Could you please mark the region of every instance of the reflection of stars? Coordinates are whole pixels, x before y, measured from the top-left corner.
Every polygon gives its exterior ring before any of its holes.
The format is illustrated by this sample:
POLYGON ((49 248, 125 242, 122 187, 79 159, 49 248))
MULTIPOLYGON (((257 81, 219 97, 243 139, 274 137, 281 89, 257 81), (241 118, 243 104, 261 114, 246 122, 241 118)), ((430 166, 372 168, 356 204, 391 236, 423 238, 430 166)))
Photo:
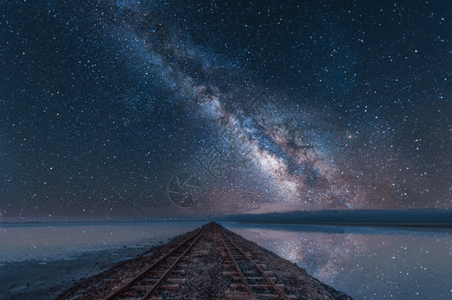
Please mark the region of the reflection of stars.
POLYGON ((296 243, 292 240, 286 240, 288 241, 284 242, 284 245, 281 250, 285 252, 285 257, 287 257, 287 259, 291 261, 295 261, 298 260, 298 247, 296 247, 296 243))

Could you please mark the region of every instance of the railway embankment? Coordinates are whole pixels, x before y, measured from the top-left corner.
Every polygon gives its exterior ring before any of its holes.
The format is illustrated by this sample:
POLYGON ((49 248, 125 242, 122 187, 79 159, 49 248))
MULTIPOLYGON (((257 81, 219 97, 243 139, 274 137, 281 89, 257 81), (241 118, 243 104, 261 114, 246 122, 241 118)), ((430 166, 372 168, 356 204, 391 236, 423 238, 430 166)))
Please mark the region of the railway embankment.
POLYGON ((351 299, 351 297, 324 284, 307 274, 305 270, 248 240, 230 231, 215 223, 209 223, 196 230, 177 237, 168 243, 154 248, 133 259, 122 262, 102 273, 79 282, 56 298, 60 300, 67 299, 109 299, 152 299, 156 300, 171 299, 351 299))

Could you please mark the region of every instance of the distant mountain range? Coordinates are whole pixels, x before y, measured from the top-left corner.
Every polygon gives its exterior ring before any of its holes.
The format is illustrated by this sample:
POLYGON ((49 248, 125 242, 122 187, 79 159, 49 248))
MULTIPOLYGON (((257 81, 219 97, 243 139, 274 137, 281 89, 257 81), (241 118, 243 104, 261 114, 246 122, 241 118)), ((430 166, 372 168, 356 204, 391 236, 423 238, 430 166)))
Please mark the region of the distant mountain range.
POLYGON ((224 217, 224 221, 229 221, 249 223, 268 223, 291 224, 314 224, 337 225, 382 226, 417 226, 440 227, 452 227, 452 210, 426 209, 418 209, 416 210, 336 210, 314 211, 297 211, 282 213, 252 214, 232 215, 224 217))

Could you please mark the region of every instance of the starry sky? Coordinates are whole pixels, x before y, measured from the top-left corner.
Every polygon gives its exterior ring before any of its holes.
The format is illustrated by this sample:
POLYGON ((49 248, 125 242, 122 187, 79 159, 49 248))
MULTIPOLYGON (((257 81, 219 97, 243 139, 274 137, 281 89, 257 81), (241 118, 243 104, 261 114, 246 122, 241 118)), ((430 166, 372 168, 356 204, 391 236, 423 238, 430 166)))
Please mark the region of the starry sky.
POLYGON ((224 214, 274 212, 294 210, 452 208, 452 23, 452 3, 448 1, 345 1, 173 1, 97 0, 51 1, 0 1, 0 218, 39 219, 77 218, 88 219, 145 218, 168 216, 200 216, 224 214))

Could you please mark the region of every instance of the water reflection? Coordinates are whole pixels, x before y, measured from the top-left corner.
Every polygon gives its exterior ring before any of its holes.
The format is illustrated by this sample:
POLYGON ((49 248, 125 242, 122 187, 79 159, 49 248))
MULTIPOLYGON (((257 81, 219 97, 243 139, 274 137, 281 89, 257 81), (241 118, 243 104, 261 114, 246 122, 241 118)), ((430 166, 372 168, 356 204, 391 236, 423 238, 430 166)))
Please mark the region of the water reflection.
POLYGON ((222 223, 225 227, 287 259, 296 263, 310 274, 321 281, 358 299, 452 299, 452 282, 451 278, 452 262, 452 229, 407 229, 364 227, 290 225, 247 225, 232 223, 222 223))
POLYGON ((80 223, 37 224, 1 225, 0 230, 0 264, 7 262, 16 262, 28 260, 40 260, 49 261, 63 259, 74 259, 85 252, 105 250, 114 250, 125 246, 141 248, 161 242, 165 242, 176 236, 197 228, 204 224, 199 222, 178 223, 174 222, 157 222, 153 223, 114 223, 108 224, 80 223))

